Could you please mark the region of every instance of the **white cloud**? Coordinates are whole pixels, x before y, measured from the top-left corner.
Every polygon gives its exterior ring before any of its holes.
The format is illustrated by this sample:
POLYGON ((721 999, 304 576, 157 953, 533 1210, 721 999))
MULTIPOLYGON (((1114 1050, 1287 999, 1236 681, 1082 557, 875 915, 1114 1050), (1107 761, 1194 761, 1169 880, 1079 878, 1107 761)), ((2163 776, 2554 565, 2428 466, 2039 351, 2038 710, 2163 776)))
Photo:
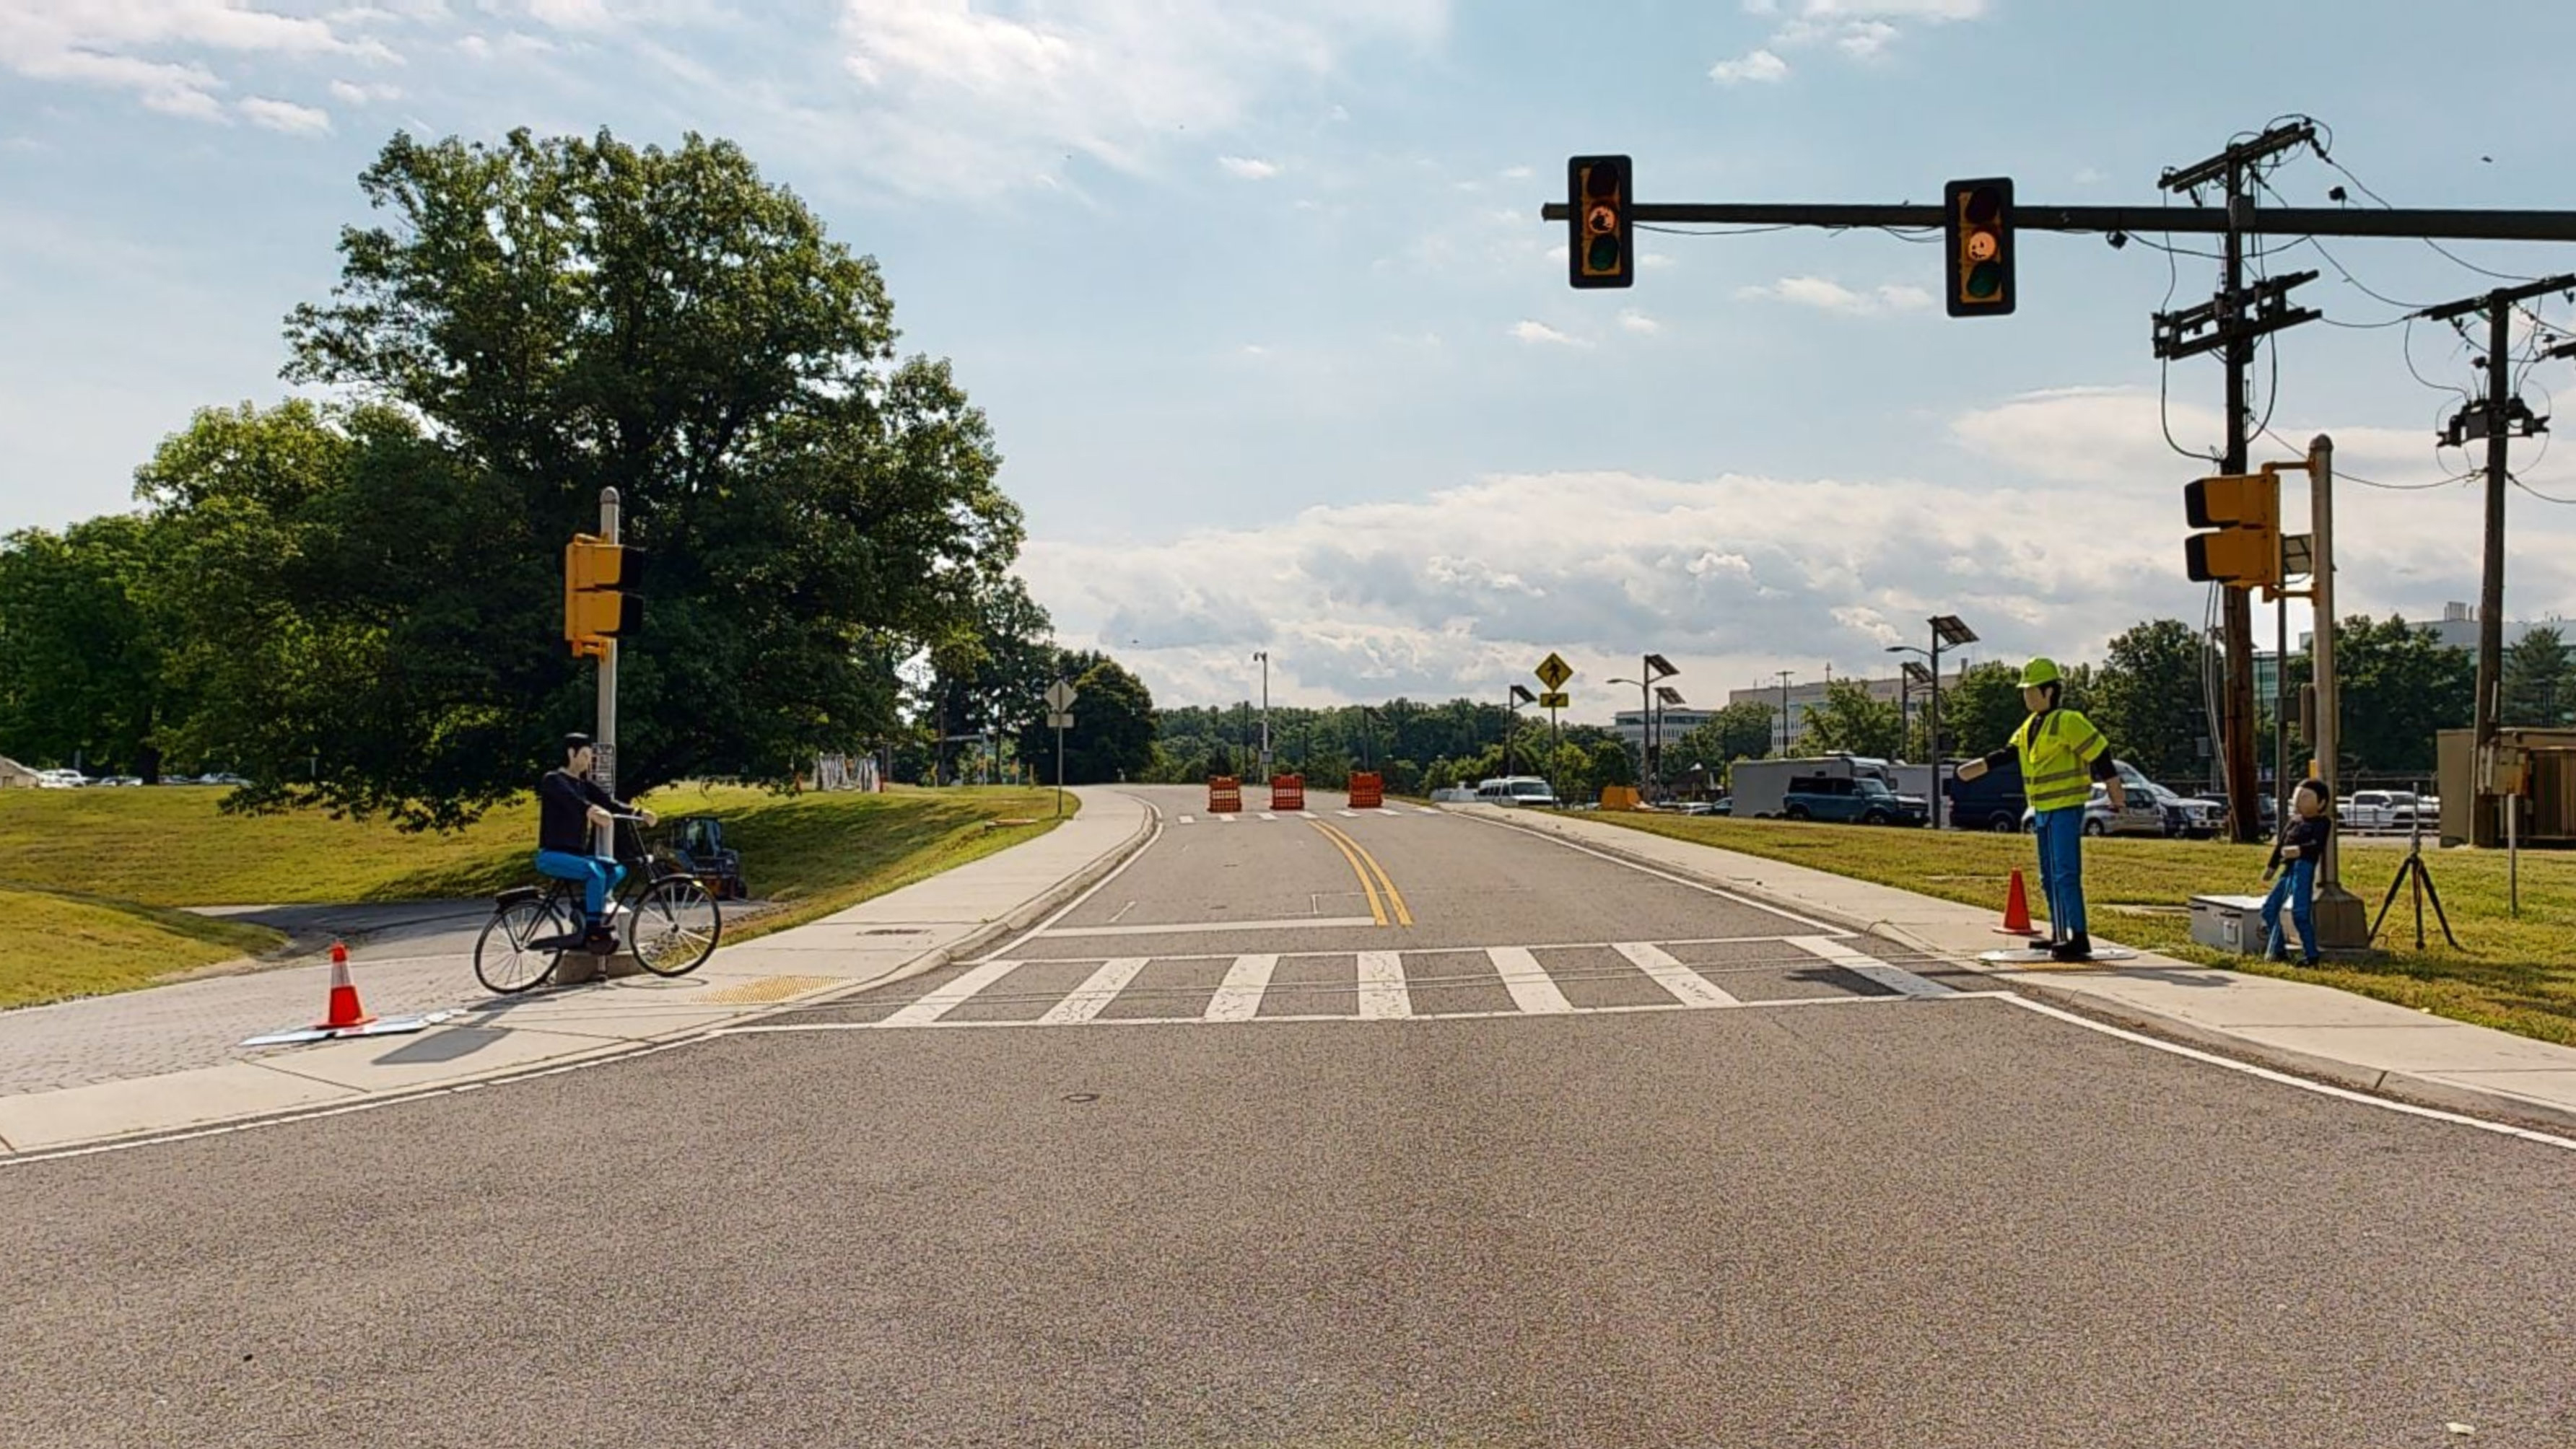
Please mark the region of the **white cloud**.
POLYGON ((1522 342, 1588 347, 1590 343, 1534 320, 1524 319, 1509 329, 1509 335, 1522 342))
POLYGON ((398 87, 390 84, 374 83, 359 83, 336 79, 329 84, 329 93, 335 99, 347 105, 361 105, 402 99, 403 91, 398 87))
POLYGON ((1837 47, 1852 58, 1865 59, 1877 57, 1899 33, 1896 27, 1881 21, 1860 21, 1847 26, 1835 41, 1837 47))
POLYGON ((1970 20, 1982 17, 1987 11, 1987 0, 1802 0, 1801 11, 1807 17, 1836 17, 1850 19, 1865 19, 1886 17, 1926 19, 1936 21, 1970 20))
POLYGON ((1799 15, 1782 23, 1774 32, 1769 44, 1786 49, 1829 42, 1851 59, 1863 61, 1881 59, 1903 32, 1900 22, 1949 22, 1979 19, 1986 11, 1985 0, 1803 0, 1799 15))
POLYGON ((1269 160, 1232 156, 1219 157, 1219 164, 1230 174, 1241 179, 1260 180, 1276 176, 1281 168, 1269 160))
POLYGON ((1651 335, 1662 331, 1662 324, 1636 309, 1623 309, 1618 316, 1619 325, 1625 330, 1644 335, 1651 335))
POLYGON ((1919 311, 1928 308, 1934 300, 1929 292, 1917 286, 1886 283, 1866 292, 1855 291, 1829 279, 1809 276, 1786 277, 1769 286, 1750 286, 1739 289, 1737 295, 1746 299, 1772 299, 1823 310, 1857 316, 1919 311))
POLYGON ((236 107, 252 124, 268 129, 291 134, 329 134, 333 128, 328 111, 281 100, 254 96, 241 100, 236 107))
POLYGON ((388 62, 397 57, 378 40, 344 38, 331 19, 261 8, 242 0, 127 0, 114 4, 70 4, 55 0, 0 0, 0 68, 31 80, 95 86, 128 92, 150 110, 198 119, 222 119, 223 107, 216 94, 228 85, 211 62, 220 57, 269 56, 300 58, 329 55, 388 62))
MULTIPOLYGON (((1578 666, 1577 718, 1603 718, 1620 703, 1598 684, 1644 638, 1681 664, 1695 704, 1778 669, 1888 672, 1884 650, 1932 612, 1961 613, 1986 637, 1976 657, 2098 657, 2107 638, 2145 617, 2199 618, 2203 591, 2182 578, 2181 484, 2203 470, 2165 448, 2152 391, 2075 389, 2017 397, 1953 421, 1954 440, 2009 467, 1963 487, 1903 478, 1652 477, 1621 473, 1498 474, 1411 500, 1313 508, 1269 523, 1139 543, 1031 542, 1020 568, 1070 644, 1100 643, 1140 670, 1165 704, 1237 699, 1245 651, 1272 649, 1274 694, 1296 702, 1487 693, 1554 647, 1578 666)), ((2353 486, 2337 492, 2342 608, 2431 616, 2445 599, 2473 598, 2480 553, 2480 498, 2475 488, 2398 493, 2353 486)), ((2576 510, 2528 509, 2518 521, 2515 597, 2535 616, 2576 597, 2576 510)), ((2433 477, 2429 445, 2416 430, 2335 429, 2339 462, 2399 482, 2433 477)), ((2176 432, 2195 437, 2215 416, 2176 404, 2176 432)))
POLYGON ((1789 73, 1789 65, 1769 49, 1757 49, 1739 58, 1720 62, 1713 66, 1709 73, 1711 79, 1721 84, 1732 85, 1749 82, 1764 83, 1779 81, 1789 73))
POLYGON ((607 28, 612 21, 603 0, 526 0, 525 8, 531 18, 558 29, 577 30, 598 30, 607 28))
POLYGON ((1528 180, 1535 174, 1533 168, 1525 165, 1517 165, 1505 169, 1499 174, 1502 179, 1515 181, 1528 180))
POLYGON ((1336 71, 1345 53, 1392 42, 1429 45, 1446 31, 1448 0, 1237 0, 1227 5, 1177 6, 1146 0, 1069 0, 1011 15, 970 8, 963 0, 841 0, 838 32, 845 70, 858 89, 859 112, 848 132, 850 161, 900 185, 954 184, 961 178, 987 178, 992 190, 1059 169, 1068 155, 1136 173, 1155 168, 1166 150, 1228 133, 1276 90, 1336 71))
POLYGON ((2091 166, 2084 166, 2075 171, 2072 181, 2078 185, 2093 185, 2098 184, 2105 179, 2103 173, 2091 166))

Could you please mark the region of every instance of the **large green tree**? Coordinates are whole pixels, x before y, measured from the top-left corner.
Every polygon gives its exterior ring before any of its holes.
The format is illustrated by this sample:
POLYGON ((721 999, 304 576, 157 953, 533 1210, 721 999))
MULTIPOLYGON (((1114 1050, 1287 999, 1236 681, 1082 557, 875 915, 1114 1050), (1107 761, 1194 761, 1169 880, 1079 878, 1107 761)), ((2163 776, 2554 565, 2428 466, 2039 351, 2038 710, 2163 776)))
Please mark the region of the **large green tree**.
MULTIPOLYGON (((1061 654, 1056 673, 1075 686, 1074 727, 1064 733, 1064 779, 1066 784, 1091 784, 1146 779, 1155 766, 1156 716, 1149 688, 1138 678, 1104 653, 1085 651, 1061 654)), ((1021 758, 1036 765, 1039 780, 1053 781, 1056 741, 1041 712, 1017 737, 1021 758)))
POLYGON ((2106 661, 2094 676, 2092 719, 2106 732, 2117 754, 2157 779, 2189 779, 2201 770, 2200 741, 2208 734, 2200 638, 2188 624, 2170 618, 2142 622, 2110 640, 2106 661))
POLYGON ((1903 733, 1897 703, 1874 698, 1858 680, 1838 679, 1828 684, 1825 701, 1805 713, 1798 747, 1807 752, 1848 753, 1868 757, 1893 758, 1902 751, 1903 733))
POLYGON ((2576 661, 2560 629, 2554 626, 2534 627, 2503 654, 2501 721, 2513 725, 2557 727, 2576 719, 2576 661))
POLYGON ((1702 763, 1714 771, 1741 758, 1760 758, 1769 755, 1776 733, 1777 713, 1769 704, 1748 699, 1727 705, 1702 724, 1683 734, 1672 752, 1686 758, 1684 763, 1702 763))
MULTIPOLYGON (((2428 775, 2436 768, 2437 732, 2471 724, 2475 691, 2475 661, 2470 651, 2450 648, 2424 628, 2393 615, 2384 621, 2353 615, 2336 626, 2335 659, 2339 680, 2339 751, 2343 770, 2373 773, 2428 775)), ((2312 677, 2312 650, 2292 662, 2292 687, 2312 677)))
POLYGON ((419 824, 458 824, 534 779, 558 730, 588 723, 588 675, 560 643, 560 554, 570 533, 595 530, 603 487, 622 495, 625 539, 649 554, 645 633, 621 645, 618 786, 629 791, 698 772, 784 780, 807 751, 855 746, 897 728, 895 660, 948 638, 1008 565, 1022 536, 1017 509, 998 491, 991 433, 942 361, 897 358, 891 305, 876 264, 833 241, 801 199, 765 181, 737 147, 690 136, 676 151, 516 132, 492 146, 394 136, 360 182, 387 224, 344 231, 342 276, 329 302, 299 306, 288 320, 289 380, 340 388, 374 406, 328 418, 290 411, 200 422, 157 457, 145 495, 186 517, 205 576, 194 598, 228 601, 192 649, 197 669, 230 677, 201 733, 236 743, 256 801, 304 797, 419 824), (268 677, 211 658, 215 630, 254 627, 274 636, 230 635, 268 677), (320 780, 298 784, 314 751, 320 780))
POLYGON ((1963 669, 1957 683, 1943 692, 1941 707, 1943 741, 1950 756, 1982 756, 2004 747, 2027 715, 2018 684, 2019 667, 1999 661, 1988 661, 1963 669))
POLYGON ((30 528, 0 540, 0 753, 36 765, 129 769, 157 783, 165 741, 172 737, 184 708, 166 663, 172 621, 154 581, 167 574, 174 534, 155 517, 119 513, 86 520, 59 533, 30 528))

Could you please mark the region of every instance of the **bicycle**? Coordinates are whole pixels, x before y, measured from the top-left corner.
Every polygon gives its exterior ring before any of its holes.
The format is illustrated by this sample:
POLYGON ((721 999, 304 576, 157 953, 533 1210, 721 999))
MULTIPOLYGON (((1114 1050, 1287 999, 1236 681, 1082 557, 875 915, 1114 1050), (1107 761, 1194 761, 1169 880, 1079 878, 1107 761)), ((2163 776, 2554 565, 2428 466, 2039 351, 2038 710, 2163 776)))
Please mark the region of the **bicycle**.
POLYGON ((639 815, 614 815, 613 848, 622 847, 629 832, 635 836, 636 853, 617 857, 630 871, 609 900, 611 934, 604 944, 594 944, 588 937, 582 884, 550 877, 545 886, 520 886, 499 893, 494 913, 475 942, 474 967, 479 982, 497 994, 516 994, 536 988, 552 978, 563 955, 577 948, 605 956, 617 950, 616 925, 624 921, 624 947, 646 970, 663 977, 680 977, 694 970, 711 955, 722 935, 721 911, 713 894, 696 874, 674 866, 642 843, 639 815))

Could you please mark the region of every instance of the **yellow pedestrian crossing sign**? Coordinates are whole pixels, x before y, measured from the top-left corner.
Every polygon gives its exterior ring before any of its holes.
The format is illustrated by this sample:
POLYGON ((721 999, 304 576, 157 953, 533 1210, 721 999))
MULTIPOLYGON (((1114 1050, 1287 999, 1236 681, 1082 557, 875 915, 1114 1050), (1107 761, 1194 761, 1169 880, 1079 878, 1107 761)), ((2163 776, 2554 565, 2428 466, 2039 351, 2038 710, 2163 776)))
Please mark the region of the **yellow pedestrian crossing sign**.
POLYGON ((1549 691, 1560 691, 1575 671, 1556 652, 1551 652, 1534 670, 1535 677, 1541 681, 1549 691))

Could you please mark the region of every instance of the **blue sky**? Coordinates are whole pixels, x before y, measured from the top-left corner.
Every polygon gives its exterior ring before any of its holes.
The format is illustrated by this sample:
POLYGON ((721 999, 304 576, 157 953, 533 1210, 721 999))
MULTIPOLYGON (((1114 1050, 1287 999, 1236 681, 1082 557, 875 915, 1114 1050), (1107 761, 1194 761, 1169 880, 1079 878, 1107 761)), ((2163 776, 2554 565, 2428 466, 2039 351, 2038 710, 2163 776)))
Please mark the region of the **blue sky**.
MULTIPOLYGON (((197 405, 280 398, 281 317, 333 283, 337 228, 365 218, 354 178, 393 130, 490 139, 517 125, 668 143, 690 130, 733 138, 886 271, 908 347, 950 357, 995 426, 1032 533, 1022 570, 1070 643, 1109 647, 1174 704, 1239 698, 1268 648, 1274 699, 1499 693, 1550 648, 1576 662, 1578 716, 1603 718, 1625 695, 1597 682, 1642 648, 1674 656, 1695 704, 1772 675, 1875 672, 1931 611, 1966 615, 1994 657, 2085 656, 2140 617, 2202 618, 2203 594, 2180 575, 2180 484, 2202 470, 2164 444, 2147 313, 2208 296, 2213 264, 2091 237, 2026 237, 2015 318, 1954 323, 1934 300, 1937 251, 1879 233, 1650 238, 1641 283, 1626 293, 1567 289, 1560 228, 1537 220, 1572 152, 1629 151, 1647 200, 1930 201, 1948 176, 2013 175, 2024 201, 2153 203, 2156 175, 2288 110, 2332 126, 2335 158, 2398 206, 2576 208, 2560 61, 2576 40, 2576 6, 2512 2, 2478 8, 2514 45, 2474 76, 2453 28, 2418 2, 2042 4, 2035 0, 1601 0, 1582 6, 1401 0, 814 0, 768 5, 710 0, 0 0, 0 526, 51 525, 128 505, 131 469, 197 405)), ((2347 470, 2389 484, 2433 484, 2464 467, 2430 438, 2469 357, 2445 329, 2307 326, 2280 339, 2275 431, 2335 434, 2347 470)), ((2479 497, 2458 486, 2339 492, 2347 607, 2423 615, 2476 593, 2479 497)), ((2508 603, 2516 618, 2576 611, 2576 508, 2515 491, 2508 603)), ((2444 301, 2495 283, 2416 242, 2328 243, 2370 289, 2410 302, 2444 301)), ((2177 364, 2165 415, 2187 449, 2217 441, 2217 365, 2177 364)), ((2396 316, 2302 246, 2276 264, 2327 272, 2300 295, 2349 324, 2396 316)), ((2520 276, 2576 267, 2576 248, 2455 244, 2467 262, 2520 276)), ((2343 177, 2307 156, 2273 178, 2290 202, 2317 206, 2343 177)), ((2576 459, 2520 454, 2534 489, 2576 499, 2576 459)), ((2576 378, 2558 361, 2530 372, 2535 408, 2576 378)))

